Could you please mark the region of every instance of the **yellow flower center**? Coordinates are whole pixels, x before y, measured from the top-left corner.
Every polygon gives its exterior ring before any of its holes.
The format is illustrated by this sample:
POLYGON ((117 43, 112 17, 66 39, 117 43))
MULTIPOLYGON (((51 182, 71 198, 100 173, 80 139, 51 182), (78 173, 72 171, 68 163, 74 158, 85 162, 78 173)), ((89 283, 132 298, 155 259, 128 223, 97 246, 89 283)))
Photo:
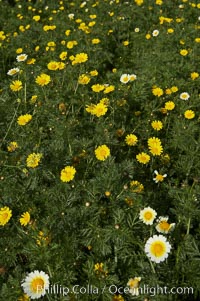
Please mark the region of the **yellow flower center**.
POLYGON ((146 212, 144 215, 144 216, 146 220, 150 220, 152 217, 152 213, 150 212, 146 212))
POLYGON ((164 252, 165 254, 166 248, 165 244, 161 241, 156 241, 158 242, 154 242, 151 247, 151 252, 154 256, 159 257, 163 256, 164 252))
POLYGON ((156 176, 156 180, 160 182, 162 182, 164 180, 164 176, 160 174, 157 174, 156 176))
POLYGON ((170 224, 169 223, 165 221, 161 221, 159 225, 159 227, 163 230, 167 230, 165 231, 169 230, 170 226, 170 224))
POLYGON ((44 284, 45 284, 43 279, 39 278, 36 278, 35 280, 34 278, 31 284, 31 289, 34 293, 38 293, 43 291, 44 289, 44 284))

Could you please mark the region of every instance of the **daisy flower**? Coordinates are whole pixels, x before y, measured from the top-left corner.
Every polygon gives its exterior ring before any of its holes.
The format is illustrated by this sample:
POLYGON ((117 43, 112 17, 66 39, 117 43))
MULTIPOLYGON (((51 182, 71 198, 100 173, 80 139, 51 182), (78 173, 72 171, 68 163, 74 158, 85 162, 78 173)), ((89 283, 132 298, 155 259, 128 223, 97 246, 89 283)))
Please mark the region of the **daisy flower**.
POLYGON ((152 225, 154 221, 155 217, 156 219, 157 212, 153 209, 151 207, 147 207, 142 210, 140 210, 139 217, 139 219, 143 221, 143 223, 145 223, 147 225, 152 225))
POLYGON ((26 226, 30 221, 30 216, 29 212, 24 212, 21 216, 19 220, 21 225, 24 226, 26 226))
POLYGON ((142 164, 146 164, 150 161, 150 157, 147 153, 143 152, 136 155, 136 157, 137 161, 142 164))
POLYGON ((95 149, 95 155, 98 160, 103 161, 109 157, 110 155, 110 149, 105 145, 101 145, 95 149))
POLYGON ((128 83, 130 79, 130 75, 128 74, 122 74, 120 78, 120 82, 124 83, 124 84, 128 83))
POLYGON ((157 221, 156 230, 160 233, 166 234, 170 232, 170 231, 174 229, 175 225, 175 223, 170 224, 169 222, 168 224, 168 217, 161 217, 163 216, 159 217, 157 221))
POLYGON ((170 243, 167 240, 163 235, 153 235, 153 237, 150 237, 147 241, 145 245, 145 251, 146 255, 150 258, 150 260, 156 263, 159 263, 165 261, 165 260, 168 256, 169 252, 170 254, 171 247, 170 243))
POLYGON ((76 169, 74 167, 70 166, 66 166, 65 168, 61 170, 61 173, 60 178, 62 182, 68 182, 74 179, 75 173, 76 173, 76 169))
POLYGON ((17 62, 21 62, 26 61, 26 60, 28 56, 25 54, 21 54, 16 57, 17 62))
POLYGON ((187 119, 193 119, 195 116, 195 112, 192 110, 186 110, 184 113, 184 117, 187 119))
POLYGON ((25 293, 26 294, 31 298, 34 299, 38 299, 46 294, 46 290, 48 290, 49 286, 49 276, 45 273, 42 271, 35 270, 35 271, 28 274, 24 280, 21 285, 22 286, 25 293))
POLYGON ((167 174, 162 175, 161 173, 160 175, 156 169, 154 172, 156 176, 152 179, 156 182, 155 183, 163 182, 165 177, 167 177, 167 174))
POLYGON ((10 208, 6 206, 1 208, 0 209, 0 226, 3 226, 8 223, 8 222, 12 216, 12 210, 8 209, 10 208))
POLYGON ((130 287, 129 292, 130 294, 134 296, 138 296, 139 294, 139 282, 141 281, 141 277, 133 277, 135 278, 130 278, 127 284, 127 286, 129 286, 130 287))
POLYGON ((8 75, 12 76, 18 73, 19 73, 20 69, 18 68, 14 68, 10 69, 7 73, 7 75, 8 75))
POLYGON ((180 95, 180 99, 184 100, 188 100, 190 97, 189 93, 187 92, 182 92, 180 95))

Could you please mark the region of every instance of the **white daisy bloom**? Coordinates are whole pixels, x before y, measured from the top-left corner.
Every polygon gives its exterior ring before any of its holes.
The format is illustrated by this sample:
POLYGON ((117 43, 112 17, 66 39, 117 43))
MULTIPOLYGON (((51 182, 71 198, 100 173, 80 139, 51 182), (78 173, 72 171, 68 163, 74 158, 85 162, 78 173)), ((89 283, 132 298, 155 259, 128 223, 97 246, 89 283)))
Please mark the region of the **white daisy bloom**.
POLYGON ((139 282, 141 281, 141 277, 133 277, 135 278, 130 278, 127 284, 127 286, 129 286, 130 287, 129 292, 130 294, 134 296, 138 296, 139 294, 139 282))
POLYGON ((184 100, 188 100, 190 97, 189 93, 188 92, 184 92, 180 94, 180 99, 184 100))
POLYGON ((137 76, 134 74, 130 74, 129 76, 129 80, 132 81, 136 80, 137 76))
POLYGON ((140 211, 139 218, 141 220, 147 225, 152 225, 155 218, 156 218, 157 212, 153 209, 151 207, 148 207, 144 208, 144 209, 140 211))
POLYGON ((50 284, 49 281, 49 276, 45 273, 42 271, 35 270, 35 271, 28 274, 24 280, 21 286, 23 287, 24 293, 28 295, 30 298, 34 299, 38 299, 46 294, 46 290, 48 290, 50 284))
POLYGON ((26 60, 28 56, 29 55, 23 54, 21 54, 17 56, 16 59, 19 63, 20 62, 26 61, 26 60))
POLYGON ((170 231, 174 229, 175 225, 175 223, 169 224, 168 221, 168 217, 162 217, 162 216, 157 220, 158 224, 156 226, 156 230, 160 233, 166 234, 170 232, 170 231))
POLYGON ((8 75, 12 76, 16 74, 21 70, 19 68, 14 68, 10 69, 7 73, 7 75, 8 75))
POLYGON ((157 37, 159 35, 159 31, 158 30, 154 30, 152 33, 153 38, 154 37, 157 37))
POLYGON ((125 84, 129 82, 130 78, 130 75, 128 74, 122 74, 120 78, 120 81, 125 84))
POLYGON ((145 245, 145 252, 146 254, 153 262, 158 263, 162 262, 167 258, 169 253, 170 253, 171 247, 170 243, 167 240, 163 235, 153 235, 153 237, 150 237, 147 241, 145 245))
POLYGON ((156 176, 154 176, 156 177, 152 179, 156 182, 155 183, 163 182, 164 178, 167 177, 167 174, 162 175, 161 173, 160 175, 156 169, 154 172, 156 176))

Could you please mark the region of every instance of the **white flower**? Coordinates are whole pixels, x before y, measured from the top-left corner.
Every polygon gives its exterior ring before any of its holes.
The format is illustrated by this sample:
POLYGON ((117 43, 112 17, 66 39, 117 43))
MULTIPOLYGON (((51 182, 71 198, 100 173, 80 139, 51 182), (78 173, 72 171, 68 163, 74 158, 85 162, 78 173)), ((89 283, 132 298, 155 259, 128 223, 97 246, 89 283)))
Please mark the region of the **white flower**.
POLYGON ((129 80, 132 81, 136 80, 137 76, 134 74, 130 74, 129 76, 129 80))
POLYGON ((7 73, 7 75, 8 75, 12 76, 16 74, 21 70, 19 68, 14 68, 10 69, 7 73))
POLYGON ((169 224, 168 221, 168 217, 162 217, 162 216, 157 220, 158 224, 156 226, 156 230, 160 233, 166 234, 170 232, 170 231, 174 229, 175 225, 175 223, 169 224))
POLYGON ((161 173, 160 175, 156 169, 154 172, 156 176, 154 176, 156 177, 152 179, 156 182, 155 183, 163 182, 164 178, 167 177, 167 174, 162 175, 161 173))
POLYGON ((68 13, 68 17, 70 20, 74 19, 74 15, 75 14, 71 13, 69 15, 68 13))
POLYGON ((29 57, 25 54, 21 54, 17 56, 16 59, 19 63, 20 62, 26 61, 27 57, 29 57))
POLYGON ((155 218, 157 214, 155 210, 150 207, 148 207, 144 208, 144 209, 140 211, 139 218, 141 220, 147 225, 152 225, 155 218))
POLYGON ((125 84, 129 82, 130 78, 130 75, 128 74, 122 74, 120 78, 120 81, 125 84))
POLYGON ((189 93, 187 92, 182 92, 180 95, 180 99, 184 100, 188 100, 190 97, 189 93))
POLYGON ((152 37, 153 36, 155 37, 159 35, 159 31, 158 30, 154 30, 152 33, 152 37))
POLYGON ((134 30, 137 34, 140 30, 139 28, 135 28, 134 30))
POLYGON ((139 282, 141 281, 141 277, 133 277, 135 278, 130 278, 127 284, 127 286, 129 286, 130 287, 129 292, 130 294, 134 296, 138 296, 139 294, 139 282))
POLYGON ((27 294, 30 298, 34 299, 38 299, 46 294, 46 291, 49 287, 49 276, 42 271, 35 270, 35 271, 28 274, 24 280, 22 284, 23 289, 25 294, 27 294))
POLYGON ((169 253, 170 253, 171 247, 170 243, 167 240, 163 235, 153 235, 153 237, 150 237, 147 241, 145 245, 145 252, 148 257, 154 262, 159 263, 163 261, 167 258, 169 253))

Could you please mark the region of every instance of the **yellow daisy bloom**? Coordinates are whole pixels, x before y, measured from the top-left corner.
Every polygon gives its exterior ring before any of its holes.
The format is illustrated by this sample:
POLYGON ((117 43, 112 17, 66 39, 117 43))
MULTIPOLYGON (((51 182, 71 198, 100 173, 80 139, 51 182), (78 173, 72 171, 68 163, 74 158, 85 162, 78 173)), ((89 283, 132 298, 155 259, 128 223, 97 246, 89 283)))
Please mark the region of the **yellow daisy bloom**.
POLYGON ((95 154, 97 159, 101 161, 103 161, 109 157, 110 155, 110 150, 106 145, 102 145, 98 147, 95 150, 95 154))

